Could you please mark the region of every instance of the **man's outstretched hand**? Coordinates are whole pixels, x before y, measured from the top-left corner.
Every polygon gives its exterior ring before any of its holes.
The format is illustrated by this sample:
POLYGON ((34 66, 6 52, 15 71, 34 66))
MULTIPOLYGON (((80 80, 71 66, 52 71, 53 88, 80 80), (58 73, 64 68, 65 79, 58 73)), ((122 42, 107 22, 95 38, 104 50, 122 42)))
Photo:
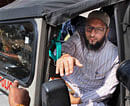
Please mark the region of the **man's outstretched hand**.
POLYGON ((30 102, 30 99, 29 94, 27 90, 23 88, 18 88, 18 84, 19 86, 18 81, 14 81, 14 82, 12 86, 9 90, 9 98, 8 96, 10 106, 17 106, 19 104, 23 104, 25 106, 29 106, 30 102))
POLYGON ((60 74, 60 76, 64 76, 64 74, 67 75, 69 75, 73 73, 73 70, 74 66, 83 67, 83 66, 79 61, 79 60, 75 58, 68 54, 65 54, 61 56, 62 57, 58 59, 56 63, 56 74, 60 74))

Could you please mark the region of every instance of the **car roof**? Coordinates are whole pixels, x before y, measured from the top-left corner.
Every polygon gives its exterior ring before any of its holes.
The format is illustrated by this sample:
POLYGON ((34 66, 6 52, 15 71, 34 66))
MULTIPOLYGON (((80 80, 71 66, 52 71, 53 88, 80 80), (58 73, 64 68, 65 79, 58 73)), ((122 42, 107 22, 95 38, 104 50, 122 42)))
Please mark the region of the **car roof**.
POLYGON ((35 17, 43 17, 48 24, 55 26, 60 24, 84 12, 93 9, 100 7, 103 7, 115 4, 126 0, 17 0, 1 8, 0 9, 0 21, 16 19, 28 18, 35 17))

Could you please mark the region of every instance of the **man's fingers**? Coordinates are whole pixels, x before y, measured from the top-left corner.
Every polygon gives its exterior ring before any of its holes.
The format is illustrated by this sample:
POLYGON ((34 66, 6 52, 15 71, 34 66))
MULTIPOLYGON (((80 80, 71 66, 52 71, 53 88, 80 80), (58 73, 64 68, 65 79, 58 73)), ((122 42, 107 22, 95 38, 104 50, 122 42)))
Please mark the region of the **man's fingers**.
POLYGON ((83 67, 83 65, 79 62, 80 61, 75 58, 67 54, 65 55, 64 55, 59 59, 57 60, 56 65, 56 74, 60 74, 60 76, 64 76, 64 74, 67 75, 69 75, 73 73, 74 64, 75 65, 79 67, 83 67), (65 74, 64 72, 65 70, 65 74))
POLYGON ((12 85, 14 87, 18 87, 19 86, 19 82, 16 80, 15 80, 12 85))
POLYGON ((74 60, 75 59, 71 58, 68 60, 69 64, 70 74, 74 73, 73 72, 74 64, 74 60))
POLYGON ((70 72, 68 61, 64 61, 65 74, 65 75, 69 75, 69 70, 70 72))
POLYGON ((60 66, 59 61, 57 59, 56 66, 56 74, 59 74, 60 66))
POLYGON ((60 67, 60 76, 64 76, 64 65, 62 61, 61 60, 60 67))
POLYGON ((79 67, 83 67, 83 64, 80 63, 79 60, 78 61, 75 57, 75 65, 79 67))

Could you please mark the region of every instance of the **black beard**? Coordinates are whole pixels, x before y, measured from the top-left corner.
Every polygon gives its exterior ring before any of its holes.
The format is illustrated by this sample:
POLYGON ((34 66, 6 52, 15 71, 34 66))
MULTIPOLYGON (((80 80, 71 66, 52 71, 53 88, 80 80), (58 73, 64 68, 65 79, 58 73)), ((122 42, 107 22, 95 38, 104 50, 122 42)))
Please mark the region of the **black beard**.
POLYGON ((103 38, 94 45, 90 44, 88 40, 86 38, 85 41, 86 45, 89 50, 93 50, 96 51, 100 49, 100 48, 106 40, 106 36, 103 37, 103 38))

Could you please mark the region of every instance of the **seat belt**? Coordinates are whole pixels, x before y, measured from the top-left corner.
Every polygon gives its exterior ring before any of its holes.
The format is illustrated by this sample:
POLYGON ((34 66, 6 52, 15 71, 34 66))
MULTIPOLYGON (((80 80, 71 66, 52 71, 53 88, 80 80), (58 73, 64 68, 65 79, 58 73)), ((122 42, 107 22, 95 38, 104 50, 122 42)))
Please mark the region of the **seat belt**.
POLYGON ((55 61, 57 61, 61 56, 61 46, 62 48, 60 40, 61 36, 61 29, 57 37, 52 40, 51 43, 49 50, 49 56, 55 61), (51 50, 55 45, 56 47, 56 55, 54 55, 54 54, 51 50))

